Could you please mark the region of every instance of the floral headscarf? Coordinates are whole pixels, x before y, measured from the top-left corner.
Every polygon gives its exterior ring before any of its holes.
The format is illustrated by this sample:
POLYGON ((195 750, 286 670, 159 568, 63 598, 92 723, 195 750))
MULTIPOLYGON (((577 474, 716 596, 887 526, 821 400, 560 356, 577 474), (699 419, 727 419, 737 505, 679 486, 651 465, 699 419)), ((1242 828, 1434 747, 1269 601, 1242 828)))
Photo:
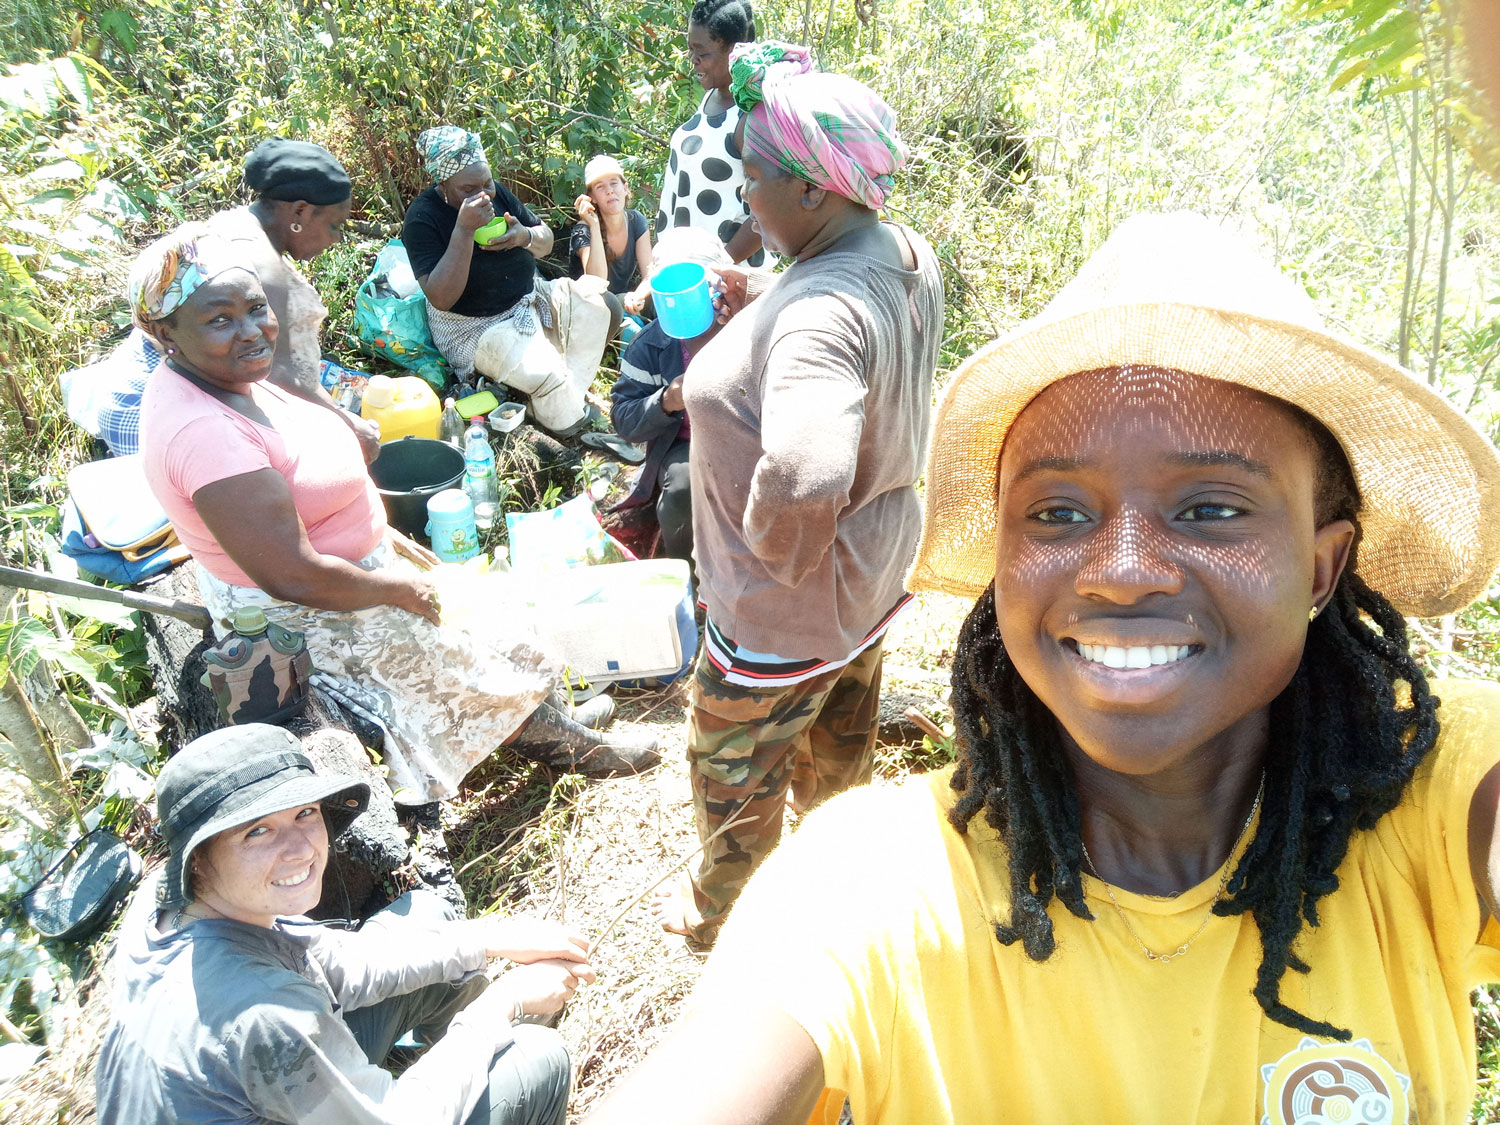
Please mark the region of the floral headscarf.
POLYGON ((748 150, 793 174, 879 211, 894 183, 893 174, 905 165, 909 151, 898 135, 893 112, 880 96, 859 81, 839 75, 814 72, 806 47, 772 41, 736 45, 731 55, 731 94, 746 116, 745 143, 748 150))
POLYGON ((440 182, 477 163, 488 163, 481 139, 478 135, 455 126, 443 125, 423 131, 417 138, 417 148, 423 159, 426 169, 436 182, 440 182))
POLYGON ((188 222, 150 244, 141 251, 131 269, 128 286, 133 322, 148 335, 153 335, 153 325, 183 305, 199 287, 216 277, 233 269, 242 269, 255 274, 253 266, 235 244, 214 233, 204 222, 188 222))

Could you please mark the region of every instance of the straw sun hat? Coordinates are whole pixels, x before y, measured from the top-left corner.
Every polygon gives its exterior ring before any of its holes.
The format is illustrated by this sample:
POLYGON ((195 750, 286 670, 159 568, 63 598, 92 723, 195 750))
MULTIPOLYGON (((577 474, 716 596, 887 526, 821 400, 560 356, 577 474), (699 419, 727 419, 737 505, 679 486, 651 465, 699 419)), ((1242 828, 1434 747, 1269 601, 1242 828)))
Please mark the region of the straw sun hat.
POLYGON ((1204 216, 1179 212, 1126 219, 1039 315, 970 357, 950 380, 937 410, 927 475, 924 528, 907 586, 977 597, 994 578, 997 462, 1008 428, 1026 405, 1047 386, 1074 373, 1129 364, 1170 368, 1242 385, 1295 404, 1322 422, 1343 445, 1363 498, 1358 572, 1407 616, 1435 616, 1459 610, 1482 594, 1500 562, 1500 459, 1486 438, 1441 397, 1396 364, 1327 330, 1304 291, 1237 237, 1204 216))

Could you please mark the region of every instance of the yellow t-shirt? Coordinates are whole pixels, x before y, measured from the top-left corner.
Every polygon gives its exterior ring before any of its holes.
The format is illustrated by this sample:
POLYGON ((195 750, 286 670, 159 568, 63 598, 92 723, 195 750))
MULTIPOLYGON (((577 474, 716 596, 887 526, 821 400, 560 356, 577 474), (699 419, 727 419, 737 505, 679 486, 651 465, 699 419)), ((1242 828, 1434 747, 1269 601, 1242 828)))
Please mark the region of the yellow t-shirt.
MULTIPOLYGON (((1294 1009, 1353 1031, 1352 1043, 1320 1042, 1266 1018, 1251 993, 1262 949, 1252 917, 1214 917, 1185 956, 1166 965, 1146 960, 1095 879, 1085 879, 1092 924, 1052 904, 1057 950, 1042 964, 994 940, 991 921, 1008 918, 1008 878, 1001 846, 981 815, 962 837, 944 819, 953 799, 947 772, 843 795, 809 817, 752 880, 719 940, 693 1004, 771 1003, 803 1025, 820 1050, 829 1093, 813 1120, 834 1123, 846 1091, 858 1125, 1105 1122, 1454 1123, 1467 1120, 1476 1073, 1470 989, 1500 978, 1500 924, 1484 924, 1468 866, 1467 821, 1473 789, 1500 756, 1500 686, 1449 681, 1436 686, 1443 734, 1399 807, 1351 840, 1337 891, 1319 901, 1320 926, 1303 928, 1296 949, 1313 970, 1284 976, 1281 995, 1294 1009)), ((1198 929, 1220 882, 1219 872, 1172 900, 1114 892, 1142 938, 1159 950, 1173 949, 1198 929)))

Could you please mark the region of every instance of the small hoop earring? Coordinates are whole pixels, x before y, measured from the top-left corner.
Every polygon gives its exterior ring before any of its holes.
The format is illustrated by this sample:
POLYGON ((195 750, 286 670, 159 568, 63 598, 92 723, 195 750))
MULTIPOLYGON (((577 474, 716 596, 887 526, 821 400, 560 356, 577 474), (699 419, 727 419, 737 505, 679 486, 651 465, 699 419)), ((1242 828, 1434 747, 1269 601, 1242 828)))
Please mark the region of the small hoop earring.
POLYGON ((303 229, 301 223, 293 222, 289 228, 292 233, 301 233, 303 229))
POLYGON ((1320 606, 1314 605, 1310 608, 1308 620, 1312 621, 1316 619, 1320 611, 1320 606))

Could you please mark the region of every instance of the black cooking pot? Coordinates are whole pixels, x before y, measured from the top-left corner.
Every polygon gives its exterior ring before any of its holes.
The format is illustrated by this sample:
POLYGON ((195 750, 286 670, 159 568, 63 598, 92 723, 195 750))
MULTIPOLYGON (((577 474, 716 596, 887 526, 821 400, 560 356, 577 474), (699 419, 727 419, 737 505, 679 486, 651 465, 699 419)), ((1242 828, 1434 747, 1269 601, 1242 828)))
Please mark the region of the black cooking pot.
POLYGON ((425 528, 428 521, 426 503, 431 496, 446 489, 459 487, 464 473, 465 461, 463 453, 446 441, 408 436, 382 444, 379 455, 368 470, 382 497, 391 525, 410 536, 425 538, 425 528))

